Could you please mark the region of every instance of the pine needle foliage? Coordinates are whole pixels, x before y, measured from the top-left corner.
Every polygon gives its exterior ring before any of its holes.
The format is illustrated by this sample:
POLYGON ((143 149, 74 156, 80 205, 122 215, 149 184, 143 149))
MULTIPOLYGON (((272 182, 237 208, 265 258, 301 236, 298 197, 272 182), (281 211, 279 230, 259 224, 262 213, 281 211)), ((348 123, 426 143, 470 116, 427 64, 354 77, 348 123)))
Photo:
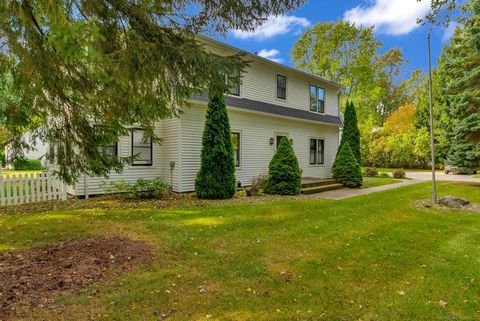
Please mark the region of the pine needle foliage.
POLYGON ((131 125, 146 129, 146 138, 160 144, 162 139, 155 134, 154 125, 160 120, 178 115, 178 111, 193 95, 207 91, 215 81, 218 85, 228 75, 237 74, 247 65, 242 53, 230 56, 220 56, 208 50, 200 33, 223 34, 232 29, 253 31, 271 15, 281 15, 301 5, 305 1, 263 0, 259 1, 215 0, 138 1, 124 0, 83 0, 75 1, 45 0, 35 1, 13 0, 0 2, 0 80, 11 77, 11 85, 8 90, 14 98, 0 96, 0 119, 5 119, 4 126, 12 135, 9 141, 2 141, 1 145, 20 146, 23 133, 27 130, 35 140, 48 142, 56 152, 47 154, 48 161, 55 162, 57 172, 68 184, 76 181, 80 175, 106 176, 112 171, 120 171, 133 159, 110 157, 104 152, 105 147, 117 141, 120 136, 129 135, 131 125))
POLYGON ((265 186, 265 192, 269 194, 284 195, 298 195, 301 190, 301 173, 297 158, 290 142, 285 136, 280 141, 276 152, 269 165, 269 171, 265 186))
POLYGON ((448 45, 444 47, 442 55, 439 61, 439 74, 446 83, 442 93, 446 98, 446 106, 445 110, 449 119, 447 134, 451 142, 448 158, 449 162, 457 167, 460 172, 470 172, 480 167, 480 0, 471 0, 464 5, 463 9, 466 16, 460 20, 460 24, 457 28, 448 45))
POLYGON ((225 100, 222 92, 211 92, 209 96, 209 101, 202 141, 201 162, 201 167, 197 175, 195 186, 197 197, 203 199, 225 199, 232 198, 235 192, 235 168, 229 120, 227 112, 225 100))
POLYGON ((356 110, 353 102, 347 102, 347 103, 344 115, 344 124, 341 142, 339 146, 337 154, 338 154, 346 143, 348 143, 352 152, 357 160, 358 164, 362 165, 360 146, 360 131, 358 125, 356 110))
POLYGON ((356 159, 348 142, 346 142, 338 154, 335 160, 333 167, 333 176, 339 184, 340 183, 346 187, 361 187, 363 181, 361 168, 356 159))

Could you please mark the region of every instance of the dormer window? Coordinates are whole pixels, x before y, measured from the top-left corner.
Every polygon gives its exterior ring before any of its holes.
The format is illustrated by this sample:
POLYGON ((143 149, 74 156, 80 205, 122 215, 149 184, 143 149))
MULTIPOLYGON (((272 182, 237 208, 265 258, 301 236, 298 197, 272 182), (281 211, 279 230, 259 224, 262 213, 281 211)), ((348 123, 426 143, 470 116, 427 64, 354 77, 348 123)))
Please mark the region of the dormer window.
POLYGON ((277 98, 279 99, 286 100, 286 91, 287 81, 286 76, 278 74, 277 75, 277 98))
POLYGON ((314 85, 310 85, 310 111, 316 112, 323 113, 325 112, 324 108, 325 94, 325 89, 314 85))

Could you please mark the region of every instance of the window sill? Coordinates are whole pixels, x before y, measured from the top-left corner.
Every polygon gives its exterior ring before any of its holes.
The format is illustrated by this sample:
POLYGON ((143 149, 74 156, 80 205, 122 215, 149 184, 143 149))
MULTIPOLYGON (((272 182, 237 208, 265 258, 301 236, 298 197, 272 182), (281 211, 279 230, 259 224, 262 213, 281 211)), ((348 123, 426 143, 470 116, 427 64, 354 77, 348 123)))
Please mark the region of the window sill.
POLYGON ((309 164, 309 167, 317 168, 320 167, 326 167, 326 165, 324 164, 309 164))

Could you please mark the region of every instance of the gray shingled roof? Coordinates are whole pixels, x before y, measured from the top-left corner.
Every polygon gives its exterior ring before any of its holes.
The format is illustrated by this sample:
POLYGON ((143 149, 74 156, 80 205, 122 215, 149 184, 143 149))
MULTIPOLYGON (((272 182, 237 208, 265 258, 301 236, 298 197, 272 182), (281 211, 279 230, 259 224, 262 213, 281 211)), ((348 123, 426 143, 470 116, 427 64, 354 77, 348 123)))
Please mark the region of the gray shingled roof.
MULTIPOLYGON (((242 109, 275 115, 300 119, 336 125, 342 125, 341 119, 337 116, 314 113, 307 110, 296 109, 268 103, 248 99, 229 96, 225 96, 227 106, 242 109)), ((197 95, 192 98, 193 101, 208 102, 208 97, 205 95, 197 95)))

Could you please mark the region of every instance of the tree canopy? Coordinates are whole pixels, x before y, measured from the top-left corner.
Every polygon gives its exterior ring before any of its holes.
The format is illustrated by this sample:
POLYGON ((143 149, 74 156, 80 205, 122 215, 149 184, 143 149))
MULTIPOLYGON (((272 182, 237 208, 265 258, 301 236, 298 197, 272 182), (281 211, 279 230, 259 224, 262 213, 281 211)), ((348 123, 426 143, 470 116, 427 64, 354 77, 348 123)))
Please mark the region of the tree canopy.
POLYGON ((464 5, 464 10, 469 14, 460 20, 461 25, 457 27, 454 35, 449 44, 444 47, 442 55, 439 61, 438 72, 445 84, 442 92, 446 98, 444 110, 449 120, 447 133, 452 143, 449 152, 449 160, 461 169, 466 171, 480 167, 480 0, 473 0, 464 5))
POLYGON ((160 141, 153 131, 155 121, 177 115, 178 109, 191 95, 206 91, 213 81, 217 86, 224 81, 224 75, 241 70, 245 65, 239 55, 224 57, 208 52, 195 35, 204 32, 223 33, 230 29, 253 30, 271 15, 282 14, 302 4, 304 0, 218 1, 213 0, 145 1, 109 0, 69 1, 39 1, 16 0, 0 2, 0 78, 11 77, 8 89, 12 96, 1 96, 0 115, 12 136, 6 143, 20 144, 22 132, 29 131, 34 138, 50 142, 55 148, 55 153, 46 157, 56 162, 58 174, 71 184, 82 174, 106 175, 112 170, 120 171, 132 158, 108 157, 102 148, 116 141, 118 137, 128 134, 131 124, 145 128, 147 137, 156 142, 160 141))
POLYGON ((306 30, 300 39, 296 41, 291 51, 294 64, 297 68, 344 85, 342 104, 347 101, 353 101, 358 107, 359 119, 365 124, 370 117, 375 125, 381 125, 388 115, 401 105, 407 102, 406 82, 399 82, 397 78, 406 62, 400 49, 394 48, 383 53, 379 52, 383 45, 375 36, 373 27, 368 27, 357 26, 347 21, 341 21, 335 22, 321 22, 306 30))

